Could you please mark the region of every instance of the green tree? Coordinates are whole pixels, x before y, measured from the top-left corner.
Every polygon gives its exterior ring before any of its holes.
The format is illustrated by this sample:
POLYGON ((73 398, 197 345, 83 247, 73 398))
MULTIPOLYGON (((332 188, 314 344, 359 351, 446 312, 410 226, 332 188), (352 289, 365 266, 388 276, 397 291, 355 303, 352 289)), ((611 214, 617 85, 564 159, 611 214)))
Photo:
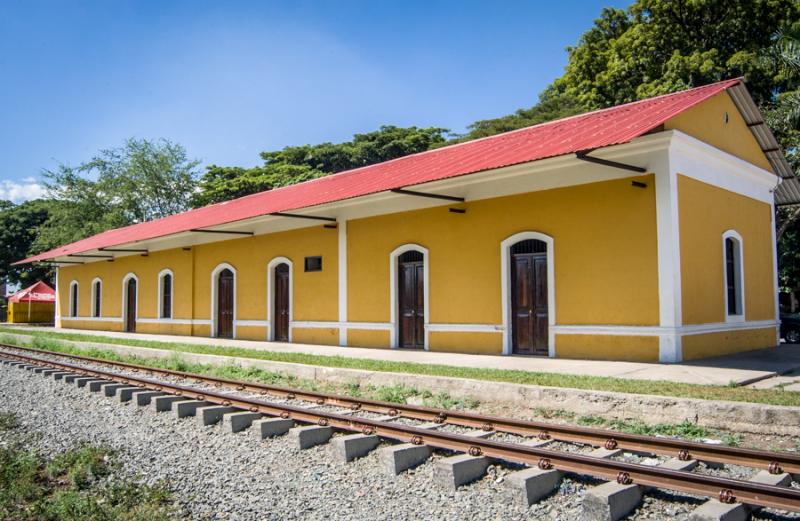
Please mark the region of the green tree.
POLYGON ((20 260, 36 250, 33 247, 39 228, 49 217, 54 203, 46 200, 35 200, 16 205, 6 201, 0 201, 0 280, 15 284, 19 283, 24 287, 42 279, 49 283, 53 282, 52 267, 37 265, 11 266, 13 262, 20 260))
POLYGON ((61 164, 57 169, 43 172, 49 196, 56 202, 51 209, 49 218, 40 228, 33 248, 40 251, 78 240, 109 229, 164 217, 190 208, 190 201, 196 186, 198 161, 188 159, 185 149, 179 145, 163 139, 157 141, 128 139, 122 147, 100 151, 95 157, 77 167, 61 164))
POLYGON ((575 98, 567 94, 559 93, 556 89, 549 87, 539 97, 538 104, 526 109, 518 109, 515 113, 497 118, 476 121, 468 126, 468 133, 458 137, 458 141, 465 141, 489 136, 535 125, 577 114, 584 111, 575 98))
POLYGON ((356 134, 351 141, 340 143, 324 143, 316 145, 289 146, 277 151, 267 151, 260 154, 265 164, 251 168, 209 166, 201 178, 198 191, 192 199, 193 206, 198 207, 284 186, 346 170, 369 165, 427 150, 446 143, 446 129, 431 127, 432 128, 382 126, 378 131, 362 134, 356 134))
POLYGON ((758 103, 770 102, 776 92, 787 89, 786 78, 781 76, 773 65, 763 59, 763 51, 773 45, 776 34, 800 20, 800 6, 795 0, 637 0, 626 11, 606 8, 590 30, 583 34, 577 45, 568 49, 569 59, 564 75, 554 83, 559 91, 575 97, 587 109, 603 108, 651 96, 689 88, 736 76, 745 76, 752 94, 758 103))

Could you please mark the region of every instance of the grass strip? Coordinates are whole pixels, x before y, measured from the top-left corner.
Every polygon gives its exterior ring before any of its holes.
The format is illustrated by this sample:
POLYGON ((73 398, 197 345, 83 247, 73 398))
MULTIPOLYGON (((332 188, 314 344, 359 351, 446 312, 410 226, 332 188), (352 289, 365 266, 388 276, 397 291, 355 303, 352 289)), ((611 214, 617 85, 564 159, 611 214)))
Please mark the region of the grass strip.
MULTIPOLYGON (((32 450, 25 448, 23 443, 11 437, 0 449, 0 519, 27 521, 177 521, 178 517, 169 492, 161 486, 147 486, 117 475, 119 467, 113 451, 102 446, 83 445, 48 460, 32 450)), ((7 437, 19 422, 15 420, 5 422, 7 437)), ((14 415, 4 413, 8 418, 14 415)))
POLYGON ((659 381, 634 380, 606 377, 535 372, 518 370, 472 368, 442 365, 353 358, 338 356, 266 351, 235 347, 166 342, 128 338, 117 338, 82 334, 0 327, 0 332, 29 336, 38 340, 63 340, 161 349, 179 353, 209 354, 278 362, 284 362, 318 366, 448 377, 596 391, 602 391, 699 399, 707 400, 745 402, 785 406, 800 406, 800 393, 778 389, 759 389, 731 386, 717 386, 659 381))

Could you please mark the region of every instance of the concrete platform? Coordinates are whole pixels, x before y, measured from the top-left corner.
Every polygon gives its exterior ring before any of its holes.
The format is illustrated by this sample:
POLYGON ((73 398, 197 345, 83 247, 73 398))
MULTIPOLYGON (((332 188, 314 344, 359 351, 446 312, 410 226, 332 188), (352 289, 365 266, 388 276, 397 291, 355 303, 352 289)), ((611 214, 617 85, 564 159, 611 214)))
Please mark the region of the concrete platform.
POLYGON ((728 385, 732 382, 744 385, 795 371, 800 371, 800 345, 784 344, 777 347, 676 364, 669 364, 580 360, 522 356, 476 355, 439 352, 380 349, 259 341, 118 332, 82 330, 63 328, 57 329, 33 326, 10 326, 25 330, 53 331, 94 336, 210 346, 226 346, 284 353, 298 353, 389 361, 447 365, 461 367, 525 370, 538 372, 610 377, 636 380, 667 381, 696 384, 728 385))

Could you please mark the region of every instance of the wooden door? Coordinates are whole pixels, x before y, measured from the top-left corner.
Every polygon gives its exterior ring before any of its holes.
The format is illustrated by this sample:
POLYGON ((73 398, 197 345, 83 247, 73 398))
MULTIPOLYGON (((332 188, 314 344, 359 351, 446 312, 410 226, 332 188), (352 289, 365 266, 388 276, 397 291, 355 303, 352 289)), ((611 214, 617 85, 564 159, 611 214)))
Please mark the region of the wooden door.
POLYGON ((136 317, 137 295, 137 284, 136 279, 130 278, 126 284, 126 306, 125 329, 126 332, 136 332, 136 317))
POLYGON ((274 326, 275 330, 274 335, 274 340, 278 341, 289 342, 289 311, 290 307, 289 290, 290 285, 289 268, 288 264, 282 263, 275 267, 274 274, 274 326))
MULTIPOLYGON (((548 355, 548 307, 547 262, 546 247, 543 242, 541 246, 529 244, 517 248, 517 244, 512 248, 511 265, 512 350, 514 354, 548 355), (514 253, 515 249, 523 251, 520 253, 514 253)), ((523 241, 527 243, 539 243, 542 241, 523 241)))
POLYGON ((221 338, 233 338, 234 278, 232 271, 225 269, 219 273, 217 284, 217 336, 221 338))
POLYGON ((424 295, 424 264, 421 252, 412 251, 402 255, 399 259, 398 268, 398 289, 399 331, 398 346, 405 348, 424 348, 424 328, 425 318, 424 295))

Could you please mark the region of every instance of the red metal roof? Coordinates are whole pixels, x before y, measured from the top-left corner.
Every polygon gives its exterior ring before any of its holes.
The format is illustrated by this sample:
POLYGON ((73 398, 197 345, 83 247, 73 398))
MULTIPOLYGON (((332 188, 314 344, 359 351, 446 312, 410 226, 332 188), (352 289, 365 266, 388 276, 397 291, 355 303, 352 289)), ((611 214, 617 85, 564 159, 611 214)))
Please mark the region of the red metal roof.
POLYGON ((56 299, 56 294, 55 290, 45 283, 40 280, 32 285, 16 293, 7 300, 10 302, 46 302, 53 303, 56 299))
POLYGON ((739 83, 740 79, 732 79, 705 86, 570 117, 489 137, 453 145, 351 170, 282 188, 255 194, 152 221, 112 230, 42 253, 19 262, 24 263, 42 260, 170 235, 279 212, 286 212, 385 191, 488 170, 627 142, 646 133, 693 106, 739 83))

